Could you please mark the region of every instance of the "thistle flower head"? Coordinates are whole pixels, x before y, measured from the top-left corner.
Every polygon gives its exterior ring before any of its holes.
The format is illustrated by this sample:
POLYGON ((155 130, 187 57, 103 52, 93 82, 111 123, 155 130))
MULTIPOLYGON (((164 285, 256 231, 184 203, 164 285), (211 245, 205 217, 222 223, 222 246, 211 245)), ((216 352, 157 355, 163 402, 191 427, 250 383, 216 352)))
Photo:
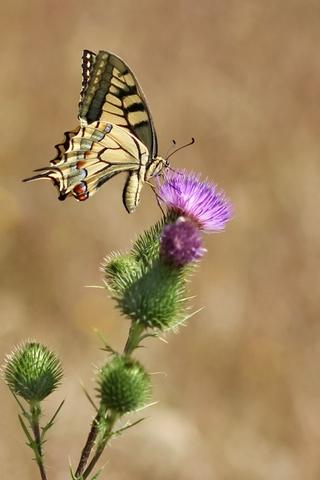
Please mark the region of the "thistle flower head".
POLYGON ((205 181, 200 181, 200 175, 191 172, 181 171, 171 171, 167 174, 164 182, 158 184, 158 194, 160 199, 166 206, 168 210, 177 214, 191 219, 199 226, 201 230, 208 232, 220 231, 224 229, 225 225, 232 217, 232 206, 222 190, 218 190, 215 184, 205 181))
POLYGON ((98 394, 103 405, 113 411, 122 414, 135 410, 145 404, 150 397, 151 391, 151 384, 149 375, 141 364, 137 361, 125 356, 116 356, 101 368, 98 377, 98 394))
POLYGON ((60 384, 62 377, 62 367, 60 362, 56 355, 45 346, 39 343, 33 342, 27 342, 14 350, 11 354, 6 357, 3 373, 4 379, 11 391, 16 395, 23 397, 26 401, 37 402, 41 401, 55 390, 60 384))
POLYGON ((163 229, 160 241, 160 254, 164 261, 177 267, 181 267, 201 258, 205 251, 205 250, 202 246, 202 239, 200 231, 194 223, 184 217, 179 217, 175 223, 165 225, 163 229))

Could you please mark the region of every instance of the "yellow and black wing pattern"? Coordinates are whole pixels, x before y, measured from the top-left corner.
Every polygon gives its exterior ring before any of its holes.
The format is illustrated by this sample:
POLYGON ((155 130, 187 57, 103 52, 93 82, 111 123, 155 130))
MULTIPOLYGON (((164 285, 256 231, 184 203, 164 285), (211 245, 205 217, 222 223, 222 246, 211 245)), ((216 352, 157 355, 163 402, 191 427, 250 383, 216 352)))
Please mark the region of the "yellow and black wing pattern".
POLYGON ((60 201, 71 195, 80 201, 84 201, 95 193, 99 187, 114 176, 122 172, 128 173, 123 192, 123 204, 130 214, 139 203, 142 184, 157 172, 161 171, 165 162, 161 157, 157 157, 157 139, 151 115, 146 100, 136 79, 129 67, 117 56, 101 50, 98 54, 85 50, 82 57, 82 86, 80 94, 78 118, 80 125, 71 131, 65 132, 63 141, 55 146, 57 154, 48 167, 35 170, 36 175, 24 181, 49 178, 58 189, 60 201))
POLYGON ((70 144, 71 139, 79 132, 81 126, 77 126, 74 130, 64 132, 64 138, 61 143, 55 145, 56 153, 56 155, 50 162, 51 165, 55 165, 60 163, 65 153, 68 149, 70 144))
POLYGON ((117 55, 104 51, 100 51, 96 56, 91 52, 85 50, 83 54, 82 66, 83 72, 83 89, 80 97, 79 112, 79 117, 80 123, 89 124, 94 121, 99 120, 118 125, 128 130, 147 146, 150 156, 153 159, 157 154, 157 140, 152 118, 144 95, 133 73, 125 63, 117 55), (88 62, 90 70, 88 75, 88 62))
POLYGON ((73 195, 78 201, 84 201, 94 194, 98 188, 115 175, 122 172, 128 172, 128 178, 134 178, 126 186, 126 191, 124 200, 126 208, 129 213, 135 209, 139 201, 140 188, 136 184, 136 192, 133 191, 135 177, 142 186, 145 177, 148 158, 148 151, 144 144, 131 134, 122 128, 105 122, 94 122, 85 127, 80 127, 79 132, 70 139, 70 145, 59 164, 54 165, 36 170, 38 178, 50 178, 59 190, 59 199, 63 200, 68 196, 73 195))
MULTIPOLYGON (((80 108, 84 93, 87 87, 91 74, 95 60, 96 54, 88 50, 84 50, 82 57, 82 85, 80 94, 79 107, 80 108)), ((55 144, 56 155, 50 162, 51 165, 55 165, 59 163, 62 159, 64 154, 68 150, 71 138, 77 134, 80 130, 80 126, 76 126, 74 130, 64 132, 64 137, 61 143, 55 144)))

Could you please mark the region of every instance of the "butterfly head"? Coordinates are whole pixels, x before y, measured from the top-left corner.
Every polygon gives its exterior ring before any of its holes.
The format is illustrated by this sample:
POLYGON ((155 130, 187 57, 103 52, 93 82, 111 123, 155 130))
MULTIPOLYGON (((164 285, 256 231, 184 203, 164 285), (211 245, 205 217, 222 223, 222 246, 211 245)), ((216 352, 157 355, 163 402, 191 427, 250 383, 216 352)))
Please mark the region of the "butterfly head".
POLYGON ((169 161, 166 159, 159 156, 155 156, 150 163, 147 168, 147 180, 159 175, 167 168, 169 167, 169 161))

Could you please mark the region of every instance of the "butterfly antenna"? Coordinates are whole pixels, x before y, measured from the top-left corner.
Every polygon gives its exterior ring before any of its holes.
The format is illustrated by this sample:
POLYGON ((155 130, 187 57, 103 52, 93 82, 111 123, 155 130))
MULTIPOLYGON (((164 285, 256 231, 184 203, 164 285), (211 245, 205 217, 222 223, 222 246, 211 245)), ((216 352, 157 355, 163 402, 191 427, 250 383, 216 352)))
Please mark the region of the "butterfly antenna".
POLYGON ((165 157, 167 161, 173 154, 174 154, 180 150, 192 145, 193 143, 194 145, 195 141, 194 137, 192 137, 191 141, 188 143, 179 147, 173 151, 167 156, 165 157))
POLYGON ((175 139, 172 139, 172 145, 170 145, 166 153, 164 158, 168 158, 168 155, 170 155, 169 153, 172 148, 175 148, 173 147, 177 144, 176 143, 175 139))

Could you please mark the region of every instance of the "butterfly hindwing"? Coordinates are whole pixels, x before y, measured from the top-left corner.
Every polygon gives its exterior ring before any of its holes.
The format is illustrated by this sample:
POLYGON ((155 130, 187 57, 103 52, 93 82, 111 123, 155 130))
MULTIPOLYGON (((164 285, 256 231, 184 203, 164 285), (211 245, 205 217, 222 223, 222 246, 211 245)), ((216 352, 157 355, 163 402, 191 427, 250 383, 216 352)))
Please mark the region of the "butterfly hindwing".
POLYGON ((51 165, 54 165, 60 162, 63 157, 63 156, 68 149, 70 144, 70 140, 79 132, 80 128, 78 125, 76 128, 70 131, 64 132, 64 138, 61 143, 56 144, 55 147, 56 151, 56 155, 50 162, 51 165))
MULTIPOLYGON (((41 178, 50 178, 59 191, 59 199, 64 200, 67 196, 72 195, 82 202, 94 194, 100 186, 114 176, 122 172, 135 172, 141 183, 140 190, 144 180, 146 167, 148 160, 148 151, 142 143, 126 130, 120 127, 104 122, 94 122, 88 126, 80 128, 78 133, 70 138, 69 147, 58 162, 49 167, 36 170, 37 174, 29 180, 35 180, 41 178)), ((137 195, 133 198, 130 194, 125 206, 128 211, 133 211, 137 203, 137 195)))

